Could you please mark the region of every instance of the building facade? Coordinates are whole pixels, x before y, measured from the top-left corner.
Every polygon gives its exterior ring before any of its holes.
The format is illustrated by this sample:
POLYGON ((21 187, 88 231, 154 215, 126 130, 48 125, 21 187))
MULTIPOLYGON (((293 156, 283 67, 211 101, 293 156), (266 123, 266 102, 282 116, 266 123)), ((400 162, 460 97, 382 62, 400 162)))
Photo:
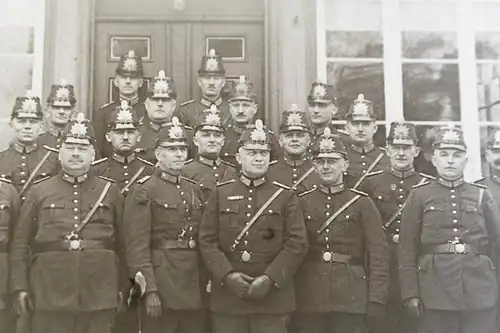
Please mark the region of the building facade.
POLYGON ((199 97, 195 79, 201 56, 213 47, 224 57, 228 82, 246 74, 253 81, 259 96, 260 115, 275 130, 282 110, 294 103, 304 107, 310 84, 317 79, 329 81, 336 88, 341 113, 346 111, 346 107, 360 92, 374 102, 379 122, 378 141, 383 144, 387 126, 392 121, 403 119, 414 122, 417 126, 423 148, 423 158, 429 159, 430 128, 450 121, 462 125, 470 151, 467 178, 473 180, 488 172, 484 159, 484 142, 490 127, 500 122, 500 22, 495 14, 500 12, 500 0, 226 0, 17 0, 8 2, 7 9, 1 13, 0 40, 1 77, 0 82, 1 130, 7 133, 9 117, 14 98, 29 88, 45 99, 51 84, 63 78, 75 85, 78 102, 77 108, 87 113, 112 99, 114 92, 111 81, 119 56, 132 48, 143 57, 146 78, 144 88, 161 68, 175 80, 180 102, 199 97))

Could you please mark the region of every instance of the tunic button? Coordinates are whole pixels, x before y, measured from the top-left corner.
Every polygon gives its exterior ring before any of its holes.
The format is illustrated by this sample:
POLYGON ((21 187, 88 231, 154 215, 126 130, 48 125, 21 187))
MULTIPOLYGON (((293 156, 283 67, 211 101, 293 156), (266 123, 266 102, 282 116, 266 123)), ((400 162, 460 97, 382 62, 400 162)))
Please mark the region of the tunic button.
POLYGON ((430 206, 430 209, 433 210, 436 208, 434 206, 430 206))
POLYGON ((453 189, 449 191, 452 193, 455 193, 455 190, 453 189))
POLYGON ((295 172, 298 170, 295 168, 293 168, 292 171, 295 172))
POLYGON ((253 193, 253 190, 251 189, 250 188, 249 193, 253 193))
POLYGON ((79 186, 76 184, 72 186, 75 188, 77 188, 79 186))
POLYGON ((326 241, 330 240, 329 239, 326 235, 325 240, 326 241))
POLYGON ((246 213, 246 216, 249 217, 252 215, 250 213, 246 213))
POLYGON ((350 215, 346 215, 346 219, 349 219, 350 217, 350 215))
POLYGON ((455 210, 452 211, 453 214, 457 214, 457 211, 455 210))
POLYGON ((128 184, 129 182, 129 180, 125 180, 125 184, 128 184))
POLYGON ((73 203, 76 203, 74 204, 78 203, 78 200, 74 199, 76 200, 73 200, 73 203))
POLYGON ((401 192, 403 192, 403 189, 401 188, 398 190, 401 192))
POLYGON ((362 165, 365 166, 366 164, 366 162, 362 162, 362 165))
POLYGON ((459 231, 457 230, 459 229, 455 228, 453 230, 455 233, 459 231))
POLYGON ((451 198, 454 199, 457 197, 455 195, 451 195, 451 198))
POLYGON ((328 204, 327 203, 326 208, 330 208, 331 206, 332 205, 328 204))
POLYGON ((365 155, 361 155, 361 158, 365 158, 365 155))
POLYGON ((382 199, 382 196, 378 195, 380 196, 376 197, 380 200, 382 199))
POLYGON ((183 200, 183 204, 186 204, 186 202, 187 201, 183 200))
POLYGON ((126 169, 129 167, 126 165, 124 165, 123 168, 126 169))
POLYGON ((79 209, 75 207, 73 210, 76 212, 78 212, 79 209))
POLYGON ((325 232, 328 233, 330 232, 330 229, 326 229, 325 232))
POLYGON ((366 169, 365 171, 363 168, 362 173, 366 173, 366 169))
POLYGON ((213 176, 218 177, 219 175, 217 173, 213 176))
POLYGON ((22 183, 24 184, 26 181, 27 180, 22 179, 21 182, 22 183))
POLYGON ((327 200, 331 200, 331 197, 329 196, 328 195, 327 200))
POLYGON ((247 208, 251 208, 252 207, 249 203, 249 205, 247 205, 247 208))
POLYGON ((21 166, 26 166, 26 163, 21 163, 21 166))
POLYGON ((457 219, 453 219, 453 223, 458 223, 458 220, 457 219))
POLYGON ((180 194, 182 197, 184 194, 184 192, 181 191, 180 194))
POLYGON ((456 203, 452 203, 452 206, 455 207, 456 205, 456 203))
POLYGON ((291 175, 295 178, 296 176, 297 178, 297 174, 296 174, 291 175))
POLYGON ((402 199, 405 197, 402 195, 400 195, 399 198, 402 199))
MULTIPOLYGON (((167 208, 168 208, 168 204, 164 204, 164 207, 167 208)), ((228 208, 228 210, 229 210, 229 209, 228 208)))
POLYGON ((74 228, 77 228, 78 226, 78 224, 74 224, 74 228))
POLYGON ((252 201, 252 197, 249 197, 248 200, 251 201, 252 201))
POLYGON ((400 224, 402 222, 399 220, 398 219, 397 224, 400 224))
POLYGON ((273 211, 271 210, 267 211, 270 213, 273 213, 273 211))
POLYGON ((55 204, 51 204, 50 207, 53 208, 55 207, 55 204))
POLYGON ((307 219, 311 219, 311 216, 307 216, 307 219))
POLYGON ((78 192, 73 192, 74 195, 78 195, 78 192))
POLYGON ((24 156, 20 157, 24 160, 25 158, 26 160, 26 156, 22 155, 24 156))
POLYGON ((80 218, 78 216, 73 216, 75 217, 72 219, 77 220, 80 218))
POLYGON ((398 204, 398 207, 402 207, 403 205, 402 204, 398 204))
POLYGON ((401 179, 400 184, 404 184, 404 181, 402 180, 401 179))
POLYGON ((229 212, 231 210, 228 208, 225 210, 229 212))
POLYGON ((23 171, 19 173, 22 175, 25 175, 27 173, 23 171))
POLYGON ((126 171, 124 174, 124 176, 128 176, 129 175, 126 171))
POLYGON ((325 215, 328 216, 331 214, 328 212, 326 212, 325 215))

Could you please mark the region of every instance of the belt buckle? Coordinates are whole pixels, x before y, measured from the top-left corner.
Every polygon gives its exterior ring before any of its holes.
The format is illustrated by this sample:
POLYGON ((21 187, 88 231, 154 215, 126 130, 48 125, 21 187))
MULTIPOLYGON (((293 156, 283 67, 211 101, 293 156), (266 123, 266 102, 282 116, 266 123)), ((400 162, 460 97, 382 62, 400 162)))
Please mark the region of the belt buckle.
POLYGON ((459 244, 455 244, 455 252, 461 254, 465 253, 465 244, 461 243, 457 243, 459 244))
POLYGON ((330 252, 325 252, 327 251, 323 252, 322 257, 323 261, 326 262, 330 262, 332 258, 332 253, 330 252))
POLYGON ((190 239, 188 242, 188 247, 192 249, 195 249, 197 245, 196 241, 194 239, 190 239))
POLYGON ((81 240, 79 237, 79 235, 73 232, 70 233, 70 234, 66 236, 66 240, 68 241, 68 250, 71 251, 77 251, 82 250, 81 245, 81 240))
POLYGON ((244 262, 249 262, 251 259, 251 254, 247 251, 245 249, 241 255, 241 260, 244 262))
POLYGON ((398 234, 394 234, 392 237, 392 241, 396 244, 400 243, 399 242, 400 235, 398 234))

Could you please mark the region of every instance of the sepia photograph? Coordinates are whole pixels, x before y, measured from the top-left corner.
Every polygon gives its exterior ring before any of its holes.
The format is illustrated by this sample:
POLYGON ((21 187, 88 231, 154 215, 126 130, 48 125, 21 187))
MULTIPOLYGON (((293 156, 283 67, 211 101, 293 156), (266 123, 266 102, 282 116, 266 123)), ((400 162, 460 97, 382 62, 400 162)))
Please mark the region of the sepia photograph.
POLYGON ((3 0, 0 15, 0 214, 0 333, 500 333, 500 0, 3 0))

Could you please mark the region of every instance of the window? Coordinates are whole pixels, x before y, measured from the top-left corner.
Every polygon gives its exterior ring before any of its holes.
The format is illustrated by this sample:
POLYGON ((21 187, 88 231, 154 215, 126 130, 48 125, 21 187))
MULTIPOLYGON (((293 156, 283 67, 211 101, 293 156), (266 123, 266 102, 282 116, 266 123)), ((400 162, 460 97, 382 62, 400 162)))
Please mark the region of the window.
MULTIPOLYGON (((348 106, 358 93, 364 93, 366 98, 373 101, 380 124, 388 126, 392 121, 405 120, 415 123, 422 147, 421 160, 423 164, 429 163, 433 129, 437 126, 451 122, 462 126, 469 149, 469 161, 465 176, 469 180, 478 179, 485 169, 482 143, 490 126, 500 124, 500 23, 495 14, 500 12, 500 0, 349 0, 317 0, 317 51, 318 77, 334 85, 339 98, 342 111, 346 112, 348 106)), ((385 133, 379 133, 375 139, 378 144, 384 144, 385 133)))
POLYGON ((12 108, 16 97, 24 95, 29 88, 37 96, 41 96, 42 88, 43 54, 44 42, 43 38, 45 9, 45 0, 17 0, 7 2, 0 13, 0 103, 3 107, 0 111, 0 131, 5 134, 0 146, 0 150, 6 148, 12 133, 8 124, 12 108))

